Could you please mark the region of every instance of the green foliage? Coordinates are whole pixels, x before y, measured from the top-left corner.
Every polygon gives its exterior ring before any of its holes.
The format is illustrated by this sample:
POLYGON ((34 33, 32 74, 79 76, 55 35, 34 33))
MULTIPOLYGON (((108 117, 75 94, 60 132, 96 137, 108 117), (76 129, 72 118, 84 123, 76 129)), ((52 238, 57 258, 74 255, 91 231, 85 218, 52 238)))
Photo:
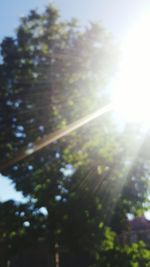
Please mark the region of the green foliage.
POLYGON ((41 238, 45 230, 44 226, 46 222, 45 216, 39 211, 32 208, 32 204, 19 204, 12 201, 8 201, 4 203, 0 203, 0 219, 1 217, 0 224, 0 261, 5 267, 8 260, 12 258, 13 255, 18 255, 29 247, 37 246, 39 242, 41 242, 41 238))
MULTIPOLYGON (((137 127, 128 126, 122 131, 118 130, 112 114, 108 114, 86 125, 67 136, 12 166, 3 171, 14 183, 17 190, 21 190, 29 199, 29 203, 23 207, 24 217, 16 215, 21 206, 13 205, 12 213, 8 213, 9 218, 13 218, 11 227, 4 228, 4 224, 0 224, 1 238, 1 244, 7 256, 18 253, 17 248, 24 249, 35 244, 41 240, 46 243, 54 266, 55 244, 59 243, 60 251, 65 251, 67 257, 71 257, 71 266, 92 266, 96 264, 103 266, 120 266, 119 262, 124 266, 137 266, 138 259, 136 255, 138 249, 143 253, 140 259, 148 259, 149 255, 147 250, 139 243, 136 251, 134 246, 121 248, 115 241, 115 235, 128 228, 126 213, 138 214, 143 208, 143 204, 147 199, 148 192, 149 158, 149 150, 144 148, 147 143, 142 145, 142 134, 137 127), (41 207, 46 207, 47 215, 38 214, 41 207), (14 250, 9 254, 8 246, 10 241, 14 250), (27 229, 21 224, 26 221, 30 223, 27 229)), ((109 34, 97 23, 91 23, 84 29, 79 27, 75 20, 68 22, 60 22, 58 11, 50 5, 42 15, 33 10, 25 17, 21 21, 14 38, 6 37, 1 44, 1 50, 2 62, 0 66, 1 98, 0 112, 1 130, 0 140, 1 154, 1 163, 10 159, 21 150, 29 150, 33 148, 35 141, 40 140, 49 133, 74 121, 105 105, 110 100, 105 87, 109 82, 116 69, 117 57, 117 49, 109 34)))
POLYGON ((146 247, 143 241, 139 241, 138 243, 134 243, 130 245, 120 245, 116 240, 116 234, 109 229, 111 228, 106 228, 105 231, 105 237, 100 247, 99 246, 99 251, 96 252, 97 258, 97 262, 98 263, 93 266, 116 267, 122 266, 125 267, 127 266, 132 267, 146 267, 150 266, 150 250, 146 248, 146 247))

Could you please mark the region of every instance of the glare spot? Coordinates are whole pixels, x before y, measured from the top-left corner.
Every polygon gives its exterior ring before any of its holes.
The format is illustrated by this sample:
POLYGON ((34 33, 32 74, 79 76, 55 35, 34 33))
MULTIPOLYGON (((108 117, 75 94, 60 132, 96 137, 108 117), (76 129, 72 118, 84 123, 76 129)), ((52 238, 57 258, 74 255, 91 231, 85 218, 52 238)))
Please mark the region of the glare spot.
POLYGON ((48 215, 48 211, 45 207, 41 207, 39 210, 39 212, 46 216, 48 215))
POLYGON ((33 166, 32 165, 28 165, 28 170, 31 171, 33 170, 33 166))
POLYGON ((57 195, 56 197, 55 195, 55 200, 58 201, 59 201, 63 198, 59 195, 57 195))
POLYGON ((14 167, 13 165, 13 170, 16 171, 18 170, 18 166, 16 164, 14 167))
POLYGON ((55 156, 58 160, 60 157, 60 153, 56 152, 55 156))
POLYGON ((40 125, 38 128, 40 132, 44 132, 45 129, 43 125, 40 125))
POLYGON ((34 148, 30 148, 25 151, 26 155, 29 155, 33 153, 34 152, 34 148))
POLYGON ((113 84, 114 92, 113 101, 115 109, 125 121, 136 122, 142 123, 144 125, 150 125, 150 120, 149 116, 150 108, 149 104, 150 94, 150 39, 150 34, 149 30, 150 20, 149 14, 145 13, 134 26, 131 30, 125 42, 124 41, 122 64, 121 62, 120 70, 113 84))
POLYGON ((29 221, 25 221, 23 224, 24 227, 30 227, 30 222, 29 221))

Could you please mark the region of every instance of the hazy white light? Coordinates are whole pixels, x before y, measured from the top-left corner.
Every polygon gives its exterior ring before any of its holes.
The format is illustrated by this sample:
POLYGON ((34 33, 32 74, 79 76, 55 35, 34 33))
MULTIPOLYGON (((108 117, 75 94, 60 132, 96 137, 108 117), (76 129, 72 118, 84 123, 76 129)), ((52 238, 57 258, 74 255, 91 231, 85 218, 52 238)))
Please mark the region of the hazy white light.
POLYGON ((150 18, 149 14, 144 14, 136 24, 130 32, 123 48, 123 58, 122 62, 118 76, 113 85, 114 87, 114 97, 113 101, 116 109, 126 120, 131 121, 135 121, 142 122, 150 125, 150 120, 149 116, 150 112, 150 18))
POLYGON ((29 221, 25 221, 23 224, 24 227, 30 227, 30 222, 29 221))

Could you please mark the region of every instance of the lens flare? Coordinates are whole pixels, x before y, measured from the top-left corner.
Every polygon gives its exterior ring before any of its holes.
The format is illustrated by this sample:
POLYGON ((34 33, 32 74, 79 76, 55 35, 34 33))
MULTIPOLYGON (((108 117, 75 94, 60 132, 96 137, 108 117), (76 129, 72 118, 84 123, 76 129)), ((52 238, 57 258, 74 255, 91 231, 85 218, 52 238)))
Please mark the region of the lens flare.
POLYGON ((150 14, 144 14, 140 19, 134 26, 128 35, 123 47, 123 56, 122 61, 119 72, 115 80, 113 85, 114 91, 113 101, 116 111, 127 121, 139 122, 150 126, 150 71, 150 14))

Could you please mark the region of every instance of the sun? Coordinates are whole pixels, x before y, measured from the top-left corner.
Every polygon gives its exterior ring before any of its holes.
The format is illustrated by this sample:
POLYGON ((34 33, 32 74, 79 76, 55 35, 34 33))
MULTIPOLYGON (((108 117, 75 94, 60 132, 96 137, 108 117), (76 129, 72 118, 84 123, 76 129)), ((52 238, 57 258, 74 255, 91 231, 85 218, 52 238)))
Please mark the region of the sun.
POLYGON ((139 20, 130 31, 127 38, 124 43, 123 50, 123 55, 122 60, 118 74, 113 84, 114 91, 113 98, 113 102, 115 110, 127 121, 134 122, 139 122, 150 126, 150 14, 145 13, 139 20))

